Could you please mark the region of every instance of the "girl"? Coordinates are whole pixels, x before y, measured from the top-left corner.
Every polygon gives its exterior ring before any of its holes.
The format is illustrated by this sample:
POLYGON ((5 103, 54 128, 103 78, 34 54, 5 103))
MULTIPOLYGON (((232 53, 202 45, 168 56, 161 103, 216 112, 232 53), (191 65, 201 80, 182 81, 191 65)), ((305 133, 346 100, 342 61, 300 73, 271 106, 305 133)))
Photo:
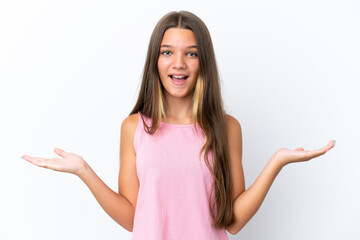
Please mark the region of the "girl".
POLYGON ((138 100, 130 114, 123 122, 121 128, 119 186, 118 193, 110 189, 94 172, 82 157, 57 148, 53 151, 61 157, 49 159, 24 155, 24 159, 38 166, 64 172, 72 173, 80 177, 89 188, 101 206, 116 222, 129 231, 133 231, 133 239, 228 239, 225 230, 235 235, 247 223, 260 207, 273 181, 282 168, 289 163, 309 160, 325 153, 334 146, 335 141, 331 141, 321 149, 310 151, 299 148, 295 150, 281 148, 271 157, 266 166, 252 186, 245 191, 244 176, 242 166, 242 141, 241 126, 237 120, 224 112, 215 57, 210 35, 204 23, 192 13, 182 11, 168 13, 158 22, 151 36, 138 100))

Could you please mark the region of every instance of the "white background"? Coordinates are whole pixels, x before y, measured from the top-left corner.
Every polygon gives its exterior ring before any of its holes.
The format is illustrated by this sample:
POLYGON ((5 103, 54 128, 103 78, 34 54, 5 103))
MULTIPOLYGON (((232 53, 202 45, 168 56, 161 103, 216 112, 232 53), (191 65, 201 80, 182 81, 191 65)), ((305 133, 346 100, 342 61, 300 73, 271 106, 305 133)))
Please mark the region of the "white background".
POLYGON ((55 158, 54 148, 59 147, 82 156, 111 188, 117 191, 117 177, 119 166, 119 143, 121 122, 129 113, 135 103, 150 34, 158 20, 169 11, 186 9, 196 14, 207 24, 212 36, 222 80, 223 94, 227 112, 237 118, 242 125, 244 146, 243 161, 247 188, 251 185, 274 152, 280 147, 313 149, 322 147, 331 139, 337 139, 337 146, 325 155, 307 163, 289 165, 280 173, 259 211, 247 225, 235 236, 228 234, 230 239, 315 239, 360 239, 359 226, 360 221, 359 128, 360 32, 360 4, 357 0, 253 1, 95 1, 39 1, 0 1, 0 7, 0 190, 0 239, 115 239, 131 239, 131 234, 118 225, 103 211, 84 184, 75 176, 36 167, 20 158, 22 154, 55 158))

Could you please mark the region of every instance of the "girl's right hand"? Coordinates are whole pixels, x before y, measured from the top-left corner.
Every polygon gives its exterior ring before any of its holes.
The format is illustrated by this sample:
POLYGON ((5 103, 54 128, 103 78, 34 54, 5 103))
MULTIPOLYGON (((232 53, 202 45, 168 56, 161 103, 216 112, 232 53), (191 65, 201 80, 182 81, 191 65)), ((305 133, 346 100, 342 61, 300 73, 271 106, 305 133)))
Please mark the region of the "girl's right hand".
POLYGON ((71 173, 79 176, 86 169, 87 165, 86 161, 80 156, 76 154, 66 152, 63 150, 55 147, 54 152, 63 158, 53 158, 49 159, 38 157, 34 157, 26 155, 23 155, 22 158, 35 165, 41 167, 51 169, 57 171, 71 173))

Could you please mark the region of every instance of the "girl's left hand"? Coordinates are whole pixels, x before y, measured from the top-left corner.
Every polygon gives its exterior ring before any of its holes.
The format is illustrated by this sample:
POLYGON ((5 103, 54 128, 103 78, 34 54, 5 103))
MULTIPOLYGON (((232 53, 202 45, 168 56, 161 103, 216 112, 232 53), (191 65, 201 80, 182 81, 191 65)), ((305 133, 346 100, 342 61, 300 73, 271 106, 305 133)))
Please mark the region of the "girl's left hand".
POLYGON ((280 149, 272 156, 272 160, 279 163, 282 167, 290 163, 307 161, 314 158, 318 157, 324 154, 328 151, 335 146, 335 140, 331 140, 327 145, 320 149, 314 150, 309 150, 305 151, 302 147, 292 150, 286 148, 282 148, 280 149))

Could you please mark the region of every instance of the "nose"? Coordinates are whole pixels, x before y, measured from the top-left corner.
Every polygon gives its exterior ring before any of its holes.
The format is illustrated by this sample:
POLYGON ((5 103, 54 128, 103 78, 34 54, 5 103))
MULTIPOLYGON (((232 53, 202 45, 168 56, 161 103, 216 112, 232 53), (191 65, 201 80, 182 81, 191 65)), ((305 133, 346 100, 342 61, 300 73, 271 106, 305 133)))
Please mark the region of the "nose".
POLYGON ((177 69, 185 69, 186 67, 184 56, 182 54, 178 53, 179 54, 175 54, 174 58, 173 67, 177 69))

